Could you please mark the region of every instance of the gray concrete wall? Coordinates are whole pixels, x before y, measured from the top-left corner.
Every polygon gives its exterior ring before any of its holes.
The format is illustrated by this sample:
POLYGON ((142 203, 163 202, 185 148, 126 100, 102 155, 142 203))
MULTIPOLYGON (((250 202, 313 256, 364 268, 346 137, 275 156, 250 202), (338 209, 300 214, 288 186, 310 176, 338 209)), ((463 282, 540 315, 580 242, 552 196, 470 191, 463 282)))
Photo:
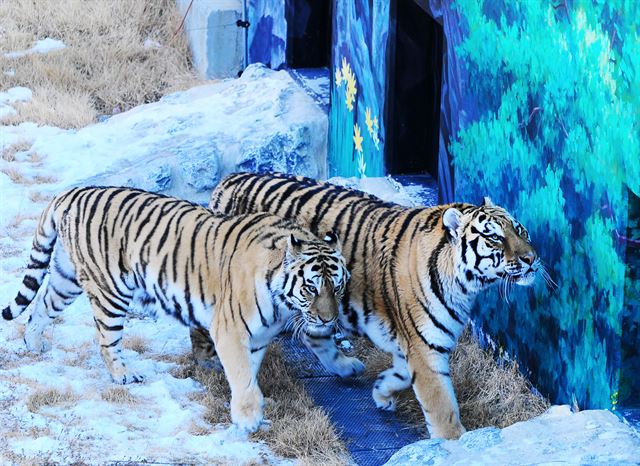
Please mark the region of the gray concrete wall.
MULTIPOLYGON (((185 19, 184 30, 188 37, 195 67, 202 76, 208 79, 233 77, 237 77, 239 72, 243 70, 245 57, 245 29, 237 26, 236 22, 242 19, 243 9, 243 0, 194 0, 185 19)), ((175 0, 182 15, 186 13, 191 0, 175 0)))

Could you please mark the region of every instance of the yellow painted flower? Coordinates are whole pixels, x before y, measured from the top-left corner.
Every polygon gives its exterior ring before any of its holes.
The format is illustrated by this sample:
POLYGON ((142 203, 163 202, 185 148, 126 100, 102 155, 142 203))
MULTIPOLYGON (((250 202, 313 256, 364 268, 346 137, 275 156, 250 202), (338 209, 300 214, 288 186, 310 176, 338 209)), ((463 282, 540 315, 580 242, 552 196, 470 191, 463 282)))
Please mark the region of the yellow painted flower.
POLYGON ((341 71, 343 79, 347 79, 347 78, 351 73, 351 69, 350 65, 347 61, 346 57, 343 57, 342 62, 342 69, 341 71))
POLYGON ((370 135, 372 136, 373 134, 373 121, 371 118, 371 109, 367 106, 365 110, 365 115, 366 125, 370 135))
POLYGON ((356 151, 363 153, 362 141, 363 143, 363 137, 361 136, 361 132, 358 124, 356 122, 354 125, 354 134, 353 138, 355 146, 356 151))
POLYGON ((346 86, 345 103, 349 111, 353 111, 353 106, 357 92, 356 80, 355 75, 352 70, 350 64, 347 62, 346 57, 343 57, 342 61, 341 74, 342 81, 346 81, 347 85, 346 86))
POLYGON ((340 70, 341 69, 336 69, 335 76, 335 82, 337 87, 341 87, 343 80, 342 74, 340 70))

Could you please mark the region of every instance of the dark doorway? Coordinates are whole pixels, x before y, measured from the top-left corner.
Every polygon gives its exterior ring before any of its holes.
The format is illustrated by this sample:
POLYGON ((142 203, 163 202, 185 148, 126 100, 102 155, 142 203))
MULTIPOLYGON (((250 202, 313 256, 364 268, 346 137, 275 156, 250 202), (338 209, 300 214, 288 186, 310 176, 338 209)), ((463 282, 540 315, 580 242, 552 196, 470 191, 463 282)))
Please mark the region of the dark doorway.
POLYGON ((287 37, 287 46, 286 50, 287 66, 291 68, 312 68, 329 67, 331 54, 331 10, 332 0, 287 0, 286 5, 287 37))
POLYGON ((389 129, 385 162, 387 171, 391 175, 430 175, 437 180, 439 139, 440 103, 444 37, 442 27, 424 10, 412 0, 396 0, 395 58, 393 62, 388 98, 389 109, 387 121, 389 129))

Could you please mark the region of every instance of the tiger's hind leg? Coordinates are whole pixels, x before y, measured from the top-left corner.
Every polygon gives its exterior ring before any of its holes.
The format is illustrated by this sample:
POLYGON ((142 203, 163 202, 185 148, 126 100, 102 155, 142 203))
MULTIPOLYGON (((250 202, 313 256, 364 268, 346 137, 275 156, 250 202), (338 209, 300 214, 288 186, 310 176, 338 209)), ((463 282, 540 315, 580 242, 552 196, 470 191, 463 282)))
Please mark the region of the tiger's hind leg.
POLYGON ((345 355, 336 345, 331 334, 324 336, 316 336, 303 332, 303 339, 306 345, 316 356, 327 370, 343 378, 357 376, 363 373, 365 369, 365 365, 357 358, 345 355))
POLYGON ((125 311, 128 307, 129 303, 122 303, 122 305, 115 305, 116 301, 122 298, 107 297, 103 292, 93 290, 87 290, 94 314, 94 318, 101 355, 105 363, 114 383, 121 384, 136 383, 143 382, 144 377, 128 370, 121 353, 121 343, 123 332, 125 317, 125 311))
POLYGON ((75 269, 62 245, 57 245, 54 250, 50 266, 47 286, 38 293, 32 312, 25 329, 24 341, 28 349, 35 352, 44 352, 50 350, 51 344, 43 339, 43 332, 63 310, 71 304, 83 291, 76 279, 75 269))
POLYGON ((192 347, 192 354, 196 364, 201 367, 208 370, 214 370, 218 372, 222 370, 222 366, 216 353, 215 346, 208 330, 202 327, 190 327, 190 336, 192 347))
POLYGON ((374 385, 372 395, 378 408, 387 411, 395 411, 396 407, 396 393, 410 387, 411 385, 411 379, 404 356, 398 354, 394 354, 392 367, 380 373, 374 385))

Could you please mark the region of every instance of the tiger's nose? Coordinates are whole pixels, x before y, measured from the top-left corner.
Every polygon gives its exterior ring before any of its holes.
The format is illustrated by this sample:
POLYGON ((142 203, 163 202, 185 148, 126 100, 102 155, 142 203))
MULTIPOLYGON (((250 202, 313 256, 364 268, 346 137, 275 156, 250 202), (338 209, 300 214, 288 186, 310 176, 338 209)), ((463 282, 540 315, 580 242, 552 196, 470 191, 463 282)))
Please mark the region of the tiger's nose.
POLYGON ((526 264, 530 266, 532 265, 536 258, 536 257, 535 253, 531 252, 527 252, 529 253, 520 256, 520 260, 526 264))
POLYGON ((319 315, 318 314, 318 318, 323 324, 327 324, 333 321, 333 318, 329 318, 328 320, 323 319, 323 317, 319 315))

